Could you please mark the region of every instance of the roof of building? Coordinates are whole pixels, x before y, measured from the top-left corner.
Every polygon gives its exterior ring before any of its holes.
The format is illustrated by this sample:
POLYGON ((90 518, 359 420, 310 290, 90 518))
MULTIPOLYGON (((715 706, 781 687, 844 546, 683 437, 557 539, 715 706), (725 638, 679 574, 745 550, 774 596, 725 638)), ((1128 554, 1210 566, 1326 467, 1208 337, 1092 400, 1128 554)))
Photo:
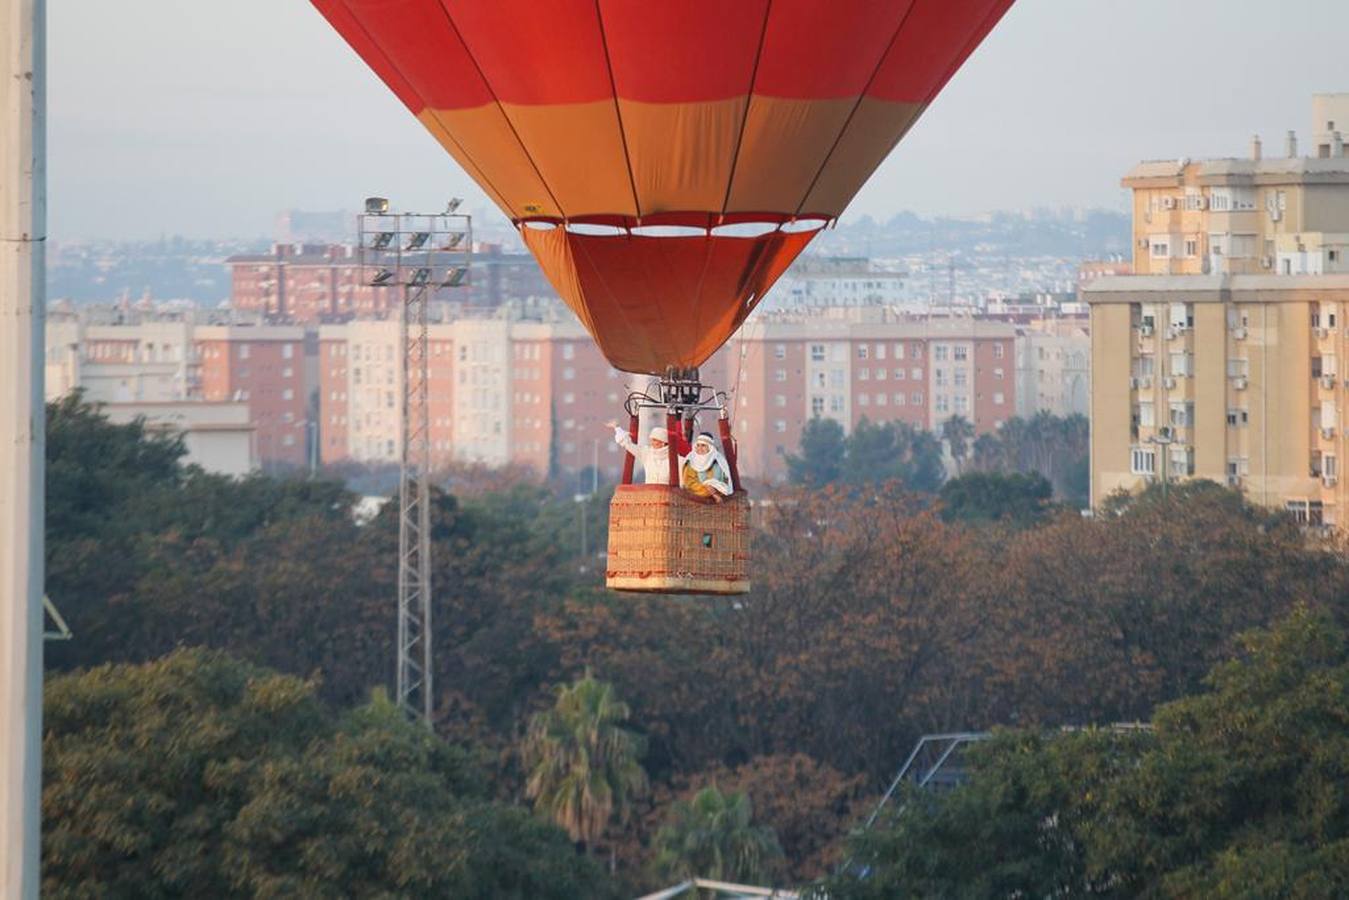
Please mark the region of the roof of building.
POLYGON ((1139 293, 1208 293, 1262 291, 1349 291, 1349 274, 1308 275, 1252 274, 1210 274, 1206 275, 1120 275, 1094 281, 1084 286, 1082 292, 1088 303, 1117 301, 1117 295, 1139 293))
POLYGON ((1150 181, 1156 186, 1181 183, 1187 170, 1202 182, 1206 180, 1222 183, 1231 180, 1264 183, 1334 182, 1349 181, 1349 156, 1327 158, 1312 157, 1276 158, 1218 158, 1199 160, 1179 159, 1142 162, 1130 169, 1121 182, 1127 187, 1146 187, 1150 181))

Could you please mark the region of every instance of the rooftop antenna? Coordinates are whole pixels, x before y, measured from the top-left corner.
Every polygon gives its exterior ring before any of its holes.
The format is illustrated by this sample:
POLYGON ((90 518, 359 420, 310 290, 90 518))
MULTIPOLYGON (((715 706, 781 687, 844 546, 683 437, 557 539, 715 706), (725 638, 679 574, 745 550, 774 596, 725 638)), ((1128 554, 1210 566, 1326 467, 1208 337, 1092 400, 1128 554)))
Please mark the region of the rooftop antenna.
POLYGON ((431 728, 433 720, 432 611, 432 569, 430 535, 429 336, 429 307, 431 299, 445 290, 468 286, 472 244, 472 216, 456 213, 461 201, 454 199, 439 215, 392 212, 387 198, 368 197, 359 221, 360 260, 364 283, 373 289, 401 291, 399 339, 401 348, 402 398, 400 426, 399 529, 397 599, 396 704, 412 718, 431 728))

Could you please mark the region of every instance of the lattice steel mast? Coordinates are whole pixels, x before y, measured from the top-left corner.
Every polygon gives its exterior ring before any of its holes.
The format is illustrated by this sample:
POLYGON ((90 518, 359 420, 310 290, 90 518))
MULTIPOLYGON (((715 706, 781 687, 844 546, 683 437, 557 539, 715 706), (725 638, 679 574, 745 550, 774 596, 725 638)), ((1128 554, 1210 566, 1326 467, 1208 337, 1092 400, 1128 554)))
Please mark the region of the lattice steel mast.
POLYGON ((396 703, 413 718, 431 726, 433 713, 431 505, 430 500, 431 452, 429 406, 429 343, 430 305, 446 290, 467 285, 472 246, 472 217, 454 212, 461 201, 453 200, 441 214, 390 213, 387 200, 371 197, 360 220, 362 267, 372 288, 398 291, 401 395, 397 620, 396 703))

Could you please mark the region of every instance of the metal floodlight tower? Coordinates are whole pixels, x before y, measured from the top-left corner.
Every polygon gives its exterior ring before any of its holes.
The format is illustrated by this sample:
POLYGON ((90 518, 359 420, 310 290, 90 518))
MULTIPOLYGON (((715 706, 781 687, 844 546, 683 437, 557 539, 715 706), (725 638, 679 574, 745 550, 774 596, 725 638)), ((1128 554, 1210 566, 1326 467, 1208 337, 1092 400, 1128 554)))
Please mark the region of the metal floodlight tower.
POLYGON ((430 726, 433 712, 431 531, 428 340, 430 303, 448 289, 467 286, 472 247, 472 217, 454 212, 460 201, 451 201, 444 214, 393 213, 384 198, 368 198, 359 221, 360 259, 364 284, 375 289, 399 291, 402 398, 400 438, 399 535, 397 598, 396 703, 412 717, 430 726))

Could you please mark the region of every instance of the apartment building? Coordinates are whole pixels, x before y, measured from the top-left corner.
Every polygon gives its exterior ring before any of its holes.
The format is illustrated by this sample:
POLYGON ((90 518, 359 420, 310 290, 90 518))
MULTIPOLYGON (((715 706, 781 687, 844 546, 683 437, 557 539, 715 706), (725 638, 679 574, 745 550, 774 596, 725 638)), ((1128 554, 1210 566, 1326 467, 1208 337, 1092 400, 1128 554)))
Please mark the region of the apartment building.
POLYGON ((166 402, 186 399, 195 389, 197 376, 192 338, 192 325, 184 321, 138 321, 126 324, 92 324, 74 315, 51 316, 46 325, 45 397, 50 401, 79 388, 88 401, 97 403, 166 402))
POLYGON ((1137 276, 1088 287, 1093 316, 1092 498, 1096 504, 1115 490, 1135 490, 1156 479, 1206 478, 1238 488, 1257 503, 1287 509, 1308 524, 1345 525, 1343 489, 1338 480, 1339 461, 1344 458, 1345 368, 1339 361, 1347 358, 1344 316, 1349 313, 1348 275, 1137 276))
POLYGON ((1122 184, 1132 190, 1134 275, 1262 274, 1330 274, 1349 271, 1349 174, 1338 123, 1349 126, 1349 94, 1316 95, 1313 104, 1314 157, 1299 156, 1296 133, 1288 132, 1281 157, 1270 156, 1257 136, 1247 158, 1198 160, 1183 159, 1140 163, 1124 177, 1122 184))
POLYGON ((1058 416, 1088 415, 1090 410, 1090 368, 1091 350, 1089 319, 1075 316, 1031 321, 1019 329, 1016 345, 1016 414, 1026 419, 1042 412, 1058 416))
MULTIPOLYGON (((359 251, 350 244, 278 243, 268 253, 231 255, 226 261, 231 270, 231 308, 237 312, 254 313, 269 320, 308 325, 384 317, 398 308, 401 295, 398 287, 378 287, 368 284, 369 271, 363 273, 359 251)), ((473 257, 471 283, 457 288, 440 287, 432 290, 431 304, 458 308, 495 307, 508 300, 557 296, 531 255, 505 252, 497 245, 481 245, 473 257)), ((438 254, 453 263, 462 263, 465 257, 462 253, 438 254)))
POLYGON ((1257 139, 1248 159, 1145 163, 1123 179, 1134 192, 1135 275, 1095 280, 1082 290, 1091 310, 1092 503, 1097 504, 1115 490, 1136 490, 1157 479, 1208 478, 1238 488, 1257 503, 1288 510, 1307 524, 1344 526, 1337 469, 1341 458, 1343 318, 1349 310, 1349 266, 1344 265, 1349 229, 1349 164, 1335 122, 1349 120, 1349 94, 1317 95, 1313 103, 1314 156, 1300 157, 1291 132, 1282 159, 1267 159, 1257 139))
POLYGON ((991 431, 1015 414, 1015 325, 972 318, 905 318, 884 308, 831 309, 827 315, 756 316, 726 345, 727 382, 735 386, 735 434, 740 447, 741 471, 750 477, 776 481, 787 474, 783 454, 797 451, 805 424, 813 417, 833 418, 849 433, 863 417, 874 422, 900 421, 921 429, 938 430, 947 418, 958 415, 970 419, 979 434, 991 431))
POLYGON ((264 466, 302 466, 309 462, 309 416, 310 386, 316 382, 311 372, 305 331, 298 327, 218 325, 194 327, 193 338, 200 375, 199 397, 208 402, 242 402, 248 404, 250 420, 255 428, 257 457, 264 466))

